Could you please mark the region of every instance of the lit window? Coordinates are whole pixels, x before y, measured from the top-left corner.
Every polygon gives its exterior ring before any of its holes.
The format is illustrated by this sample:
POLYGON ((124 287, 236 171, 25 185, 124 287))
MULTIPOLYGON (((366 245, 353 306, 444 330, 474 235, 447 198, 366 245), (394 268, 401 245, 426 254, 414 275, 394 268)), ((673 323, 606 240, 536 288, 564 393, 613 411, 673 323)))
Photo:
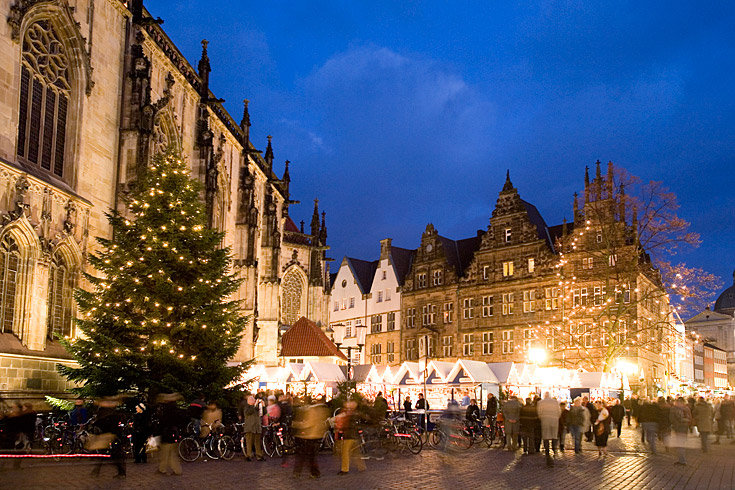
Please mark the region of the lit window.
POLYGON ((488 280, 490 277, 490 266, 486 265, 484 266, 483 267, 483 278, 484 280, 488 280))
POLYGON ((514 268, 513 261, 505 261, 507 262, 503 262, 503 276, 506 277, 512 276, 514 272, 514 268))
POLYGON ((512 236, 511 228, 505 228, 504 233, 504 239, 506 243, 510 243, 511 242, 512 236))
POLYGON ((545 288, 545 310, 555 310, 559 308, 559 299, 558 297, 559 293, 559 289, 554 287, 545 288))
POLYGON ((534 273, 535 269, 535 258, 529 258, 528 261, 528 269, 529 273, 534 273))
POLYGON ((436 286, 442 285, 443 279, 443 274, 441 270, 437 270, 433 272, 433 285, 436 286))
POLYGON ((589 257, 587 258, 583 258, 582 261, 582 268, 585 269, 592 269, 594 265, 594 259, 593 257, 589 257))

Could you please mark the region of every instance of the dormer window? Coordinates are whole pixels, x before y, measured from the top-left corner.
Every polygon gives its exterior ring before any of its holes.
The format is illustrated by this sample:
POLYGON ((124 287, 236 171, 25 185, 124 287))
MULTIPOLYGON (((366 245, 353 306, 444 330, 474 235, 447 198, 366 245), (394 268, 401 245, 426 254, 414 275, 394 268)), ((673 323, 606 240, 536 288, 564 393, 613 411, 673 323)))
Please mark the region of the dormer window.
POLYGON ((512 233, 511 228, 505 228, 504 233, 504 239, 505 243, 510 243, 512 238, 512 233))

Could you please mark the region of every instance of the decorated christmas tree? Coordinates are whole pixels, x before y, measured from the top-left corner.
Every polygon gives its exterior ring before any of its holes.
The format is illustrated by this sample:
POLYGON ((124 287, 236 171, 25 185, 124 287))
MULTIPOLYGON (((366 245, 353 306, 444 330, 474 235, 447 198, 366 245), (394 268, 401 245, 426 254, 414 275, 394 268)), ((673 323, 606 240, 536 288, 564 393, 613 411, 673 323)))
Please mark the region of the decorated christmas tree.
POLYGON ((88 259, 96 271, 85 276, 93 288, 77 291, 78 315, 77 326, 82 334, 65 344, 79 364, 79 368, 59 367, 63 375, 82 384, 77 393, 84 396, 102 396, 126 391, 150 395, 158 392, 175 391, 187 396, 202 393, 209 397, 218 396, 241 375, 243 366, 228 366, 228 361, 237 351, 246 319, 240 314, 239 302, 230 299, 240 283, 230 271, 231 259, 228 248, 222 248, 223 234, 207 227, 203 203, 200 199, 200 183, 190 177, 186 163, 174 150, 156 156, 125 198, 126 213, 112 212, 107 215, 112 229, 112 238, 98 238, 99 251, 88 259))

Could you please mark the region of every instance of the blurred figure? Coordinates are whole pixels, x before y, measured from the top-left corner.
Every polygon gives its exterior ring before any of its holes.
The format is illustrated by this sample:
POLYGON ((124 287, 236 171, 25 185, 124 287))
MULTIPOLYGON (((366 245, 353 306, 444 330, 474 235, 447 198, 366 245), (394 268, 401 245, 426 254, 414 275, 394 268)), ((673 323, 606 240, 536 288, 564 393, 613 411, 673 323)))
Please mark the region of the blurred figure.
POLYGON ((160 460, 158 470, 159 473, 167 475, 169 470, 175 475, 181 475, 182 471, 177 449, 177 444, 180 438, 179 427, 184 425, 191 414, 186 414, 178 407, 176 402, 182 397, 176 393, 158 395, 158 402, 157 412, 158 424, 158 430, 155 435, 160 436, 161 440, 160 449, 160 460))
POLYGON ((685 401, 682 397, 678 397, 675 402, 670 412, 670 418, 672 431, 671 446, 678 448, 678 461, 674 464, 681 465, 686 465, 686 441, 690 424, 692 419, 691 413, 685 401))
POLYGON ((485 415, 491 425, 494 425, 494 422, 497 415, 498 408, 498 404, 497 399, 493 393, 490 393, 487 398, 486 409, 485 415))
POLYGON ((522 405, 516 395, 511 395, 510 399, 505 402, 502 407, 504 422, 506 440, 506 444, 509 451, 516 451, 518 447, 518 441, 520 426, 520 416, 522 405))
POLYGON ((366 468, 364 462, 357 453, 357 441, 356 414, 357 402, 350 400, 343 405, 343 411, 338 414, 335 421, 335 426, 338 431, 338 450, 341 455, 341 468, 337 475, 343 475, 349 473, 350 460, 354 459, 359 471, 364 471, 366 468))
POLYGON ((709 450, 709 441, 708 439, 713 427, 714 409, 703 397, 699 397, 692 415, 698 431, 700 435, 702 452, 706 454, 709 450))
POLYGON ((374 408, 376 416, 378 420, 384 420, 387 416, 388 408, 388 404, 386 399, 382 396, 382 392, 379 392, 375 398, 374 403, 374 408))
POLYGON ((253 454, 253 450, 258 461, 264 461, 261 438, 262 431, 260 411, 259 405, 254 396, 249 395, 245 406, 243 410, 243 430, 245 434, 246 450, 245 457, 246 461, 252 461, 253 454))
MULTIPOLYGON (((123 437, 122 428, 123 418, 122 413, 117 410, 120 400, 116 397, 109 397, 99 400, 97 403, 99 407, 94 425, 99 429, 100 433, 97 437, 104 441, 109 441, 110 455, 110 462, 116 466, 117 470, 116 478, 125 478, 126 474, 125 455, 123 443, 123 437)), ((104 462, 100 461, 92 471, 92 476, 98 476, 104 462)))
POLYGON ((467 421, 474 423, 480 421, 480 410, 475 399, 471 399, 469 404, 465 412, 465 417, 467 421))
POLYGON ((74 407, 69 413, 69 420, 71 425, 76 426, 84 424, 89 420, 89 414, 83 399, 77 398, 74 402, 74 407))
POLYGON ((550 450, 550 442, 552 447, 554 455, 556 456, 558 443, 557 439, 559 430, 559 420, 561 416, 561 410, 557 398, 552 398, 549 392, 544 392, 544 398, 537 403, 537 411, 541 426, 541 436, 543 440, 544 449, 546 456, 546 463, 549 467, 554 466, 554 460, 551 455, 550 450))
POLYGON ((328 415, 328 411, 326 407, 323 403, 319 402, 312 405, 305 405, 297 408, 292 426, 295 431, 296 453, 296 458, 293 475, 297 478, 300 477, 304 465, 308 465, 310 470, 310 474, 312 478, 320 478, 320 471, 316 457, 319 449, 319 445, 326 430, 326 422, 328 415))
POLYGON ((220 409, 215 401, 209 401, 206 408, 201 415, 202 424, 200 430, 200 437, 204 438, 209 435, 210 431, 222 426, 222 410, 220 409))
POLYGON ((151 434, 151 420, 150 413, 145 404, 141 402, 135 405, 135 413, 133 416, 133 424, 132 443, 133 447, 134 463, 147 463, 146 443, 151 434))
POLYGON ((625 411, 625 415, 627 422, 627 426, 630 427, 631 425, 631 421, 632 401, 630 397, 626 397, 623 402, 623 406, 625 411))
POLYGON ((625 416, 625 408, 620 403, 620 399, 615 399, 610 409, 610 415, 615 426, 617 431, 617 435, 618 439, 621 435, 622 427, 622 422, 625 416))
POLYGON ((589 412, 589 417, 590 425, 586 426, 585 437, 588 443, 593 441, 593 429, 592 425, 598 416, 597 410, 594 403, 586 397, 583 397, 582 404, 589 412))
POLYGON ((595 444, 598 449, 598 458, 603 457, 608 455, 607 444, 610 431, 611 416, 608 410, 600 399, 594 403, 598 416, 593 425, 595 444))
POLYGON ((404 402, 403 404, 405 413, 407 414, 412 411, 412 404, 409 396, 407 395, 404 400, 404 402))
POLYGON ((585 429, 589 424, 589 412, 582 404, 582 397, 576 397, 566 419, 569 430, 574 442, 574 449, 575 453, 581 453, 581 449, 582 435, 585 429))
POLYGON ((531 397, 525 399, 525 404, 520 411, 520 433, 523 445, 523 455, 534 454, 536 446, 534 439, 536 424, 539 421, 537 413, 537 407, 532 402, 531 397))
POLYGON ((281 412, 281 416, 287 425, 293 420, 293 408, 291 399, 290 395, 286 394, 282 394, 279 398, 278 402, 281 412))
POLYGON ((642 439, 647 440, 653 454, 657 454, 657 450, 656 445, 658 429, 658 423, 661 417, 658 405, 652 403, 647 400, 642 400, 638 407, 638 416, 637 420, 642 428, 643 435, 642 439))
POLYGON ((671 431, 670 415, 671 405, 664 397, 659 397, 657 404, 658 410, 658 440, 664 443, 665 447, 667 447, 671 431))
POLYGON ((567 428, 567 418, 569 411, 566 407, 567 403, 563 401, 559 403, 560 411, 559 424, 558 431, 559 447, 562 453, 565 451, 565 443, 567 428))
POLYGON ((200 434, 201 426, 201 418, 203 413, 205 409, 205 403, 203 399, 203 395, 198 394, 195 399, 189 404, 187 413, 191 421, 194 422, 194 434, 200 434))
POLYGON ((274 423, 279 421, 281 417, 281 408, 277 402, 275 395, 270 395, 267 400, 267 404, 266 411, 267 419, 269 424, 274 423))

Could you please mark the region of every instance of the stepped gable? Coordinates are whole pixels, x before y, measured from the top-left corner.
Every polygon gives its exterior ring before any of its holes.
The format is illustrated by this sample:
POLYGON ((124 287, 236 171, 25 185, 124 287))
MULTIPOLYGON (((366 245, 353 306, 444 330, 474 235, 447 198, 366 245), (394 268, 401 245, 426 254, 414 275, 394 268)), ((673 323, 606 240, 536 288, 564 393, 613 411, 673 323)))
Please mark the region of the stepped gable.
POLYGON ((337 357, 346 361, 346 357, 339 349, 316 324, 304 317, 301 317, 283 334, 281 342, 281 357, 294 357, 309 356, 326 357, 330 356, 337 357))

